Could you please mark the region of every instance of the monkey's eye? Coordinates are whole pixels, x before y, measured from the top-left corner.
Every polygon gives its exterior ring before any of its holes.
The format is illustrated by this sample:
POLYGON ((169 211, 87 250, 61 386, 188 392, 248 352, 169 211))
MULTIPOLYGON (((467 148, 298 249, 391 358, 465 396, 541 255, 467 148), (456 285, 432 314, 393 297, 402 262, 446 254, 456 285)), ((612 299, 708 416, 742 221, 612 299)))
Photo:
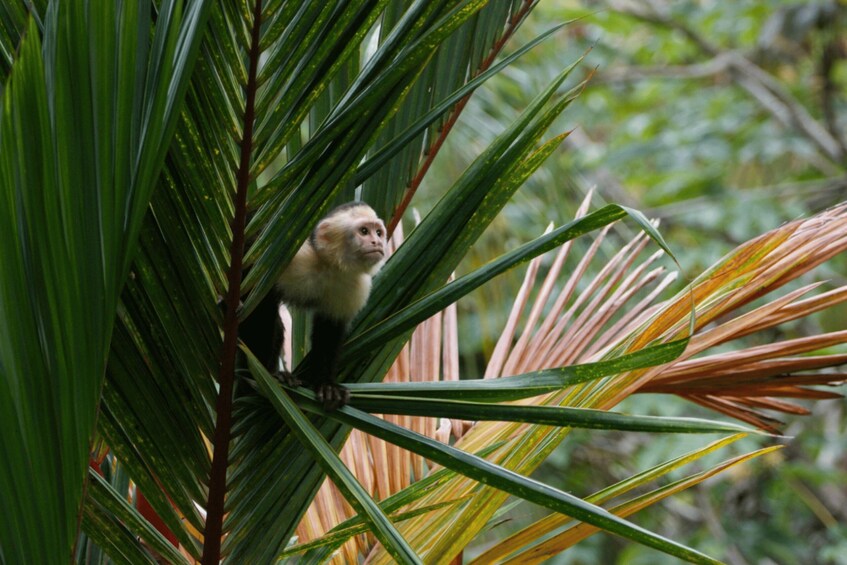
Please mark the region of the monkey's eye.
POLYGON ((368 233, 368 228, 366 227, 361 227, 360 230, 359 230, 362 235, 367 235, 368 233))
POLYGON ((382 237, 383 235, 383 231, 381 229, 377 229, 376 232, 376 233, 378 237, 382 237))

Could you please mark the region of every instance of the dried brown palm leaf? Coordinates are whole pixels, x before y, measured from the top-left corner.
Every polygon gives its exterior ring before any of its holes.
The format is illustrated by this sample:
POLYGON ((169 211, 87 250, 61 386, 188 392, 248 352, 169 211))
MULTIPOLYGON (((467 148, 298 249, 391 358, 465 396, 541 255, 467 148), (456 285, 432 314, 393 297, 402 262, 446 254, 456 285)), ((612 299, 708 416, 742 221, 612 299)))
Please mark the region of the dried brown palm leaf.
MULTIPOLYGON (((840 303, 847 299, 847 290, 838 289, 808 298, 817 284, 798 289, 745 312, 744 308, 847 248, 847 206, 839 206, 809 219, 794 221, 748 242, 726 256, 674 298, 657 304, 653 301, 661 287, 673 280, 661 268, 652 270, 636 262, 645 247, 636 239, 606 264, 592 280, 582 280, 600 244, 596 242, 564 282, 552 305, 516 300, 507 329, 498 343, 487 377, 542 369, 568 363, 598 360, 688 335, 693 301, 697 314, 694 334, 684 355, 673 363, 603 379, 531 401, 537 403, 609 408, 635 392, 668 392, 770 431, 778 430, 779 422, 764 412, 773 410, 800 414, 805 410, 778 398, 829 398, 833 393, 805 388, 810 385, 831 384, 844 378, 836 373, 807 374, 813 370, 845 362, 843 356, 798 355, 847 342, 847 336, 839 332, 699 358, 694 357, 714 347, 840 303), (731 382, 708 380, 716 377, 735 379, 731 382), (527 321, 522 332, 516 330, 524 317, 527 321), (542 321, 533 313, 548 312, 542 321)), ((456 554, 502 503, 506 496, 458 477, 417 504, 429 504, 471 495, 469 502, 444 511, 438 523, 451 524, 440 528, 422 518, 403 525, 404 535, 433 560, 456 554)), ((456 444, 471 453, 500 440, 504 444, 489 457, 497 463, 525 474, 531 473, 569 431, 514 423, 478 422, 456 444)), ((531 296, 539 260, 531 265, 520 295, 531 296)), ((560 275, 553 268, 541 288, 553 288, 551 278, 560 275)), ((554 292, 539 291, 539 300, 550 301, 554 292)))
MULTIPOLYGON (((728 255, 714 268, 696 280, 691 287, 697 302, 697 331, 684 355, 673 363, 619 378, 626 384, 614 398, 634 392, 660 392, 676 394, 710 408, 773 432, 775 420, 762 413, 762 409, 793 413, 805 413, 804 409, 775 399, 781 397, 806 398, 834 398, 837 394, 823 391, 813 392, 800 385, 836 385, 844 379, 839 373, 794 374, 844 364, 847 356, 839 355, 791 357, 847 343, 847 331, 829 333, 691 359, 695 355, 710 348, 807 315, 847 300, 847 288, 841 287, 811 298, 800 299, 819 285, 807 285, 748 312, 732 318, 731 313, 807 272, 824 261, 847 249, 847 207, 842 205, 811 218, 792 222, 747 243, 728 255)), ((674 335, 681 331, 685 323, 685 296, 681 293, 649 321, 644 334, 674 335)), ((644 343, 641 338, 631 341, 633 349, 644 343)))

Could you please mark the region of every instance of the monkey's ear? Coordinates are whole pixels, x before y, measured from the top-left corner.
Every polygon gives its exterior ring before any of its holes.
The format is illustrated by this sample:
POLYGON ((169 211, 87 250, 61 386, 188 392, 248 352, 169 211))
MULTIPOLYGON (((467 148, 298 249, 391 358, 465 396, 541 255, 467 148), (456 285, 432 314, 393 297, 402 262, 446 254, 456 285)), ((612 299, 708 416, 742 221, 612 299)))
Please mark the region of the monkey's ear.
POLYGON ((322 247, 330 245, 333 239, 333 232, 331 223, 324 219, 319 222, 314 231, 315 233, 315 239, 318 245, 322 247))
POLYGON ((345 227, 342 222, 336 216, 321 220, 314 230, 314 246, 317 253, 325 260, 340 266, 342 265, 347 254, 345 247, 345 227))

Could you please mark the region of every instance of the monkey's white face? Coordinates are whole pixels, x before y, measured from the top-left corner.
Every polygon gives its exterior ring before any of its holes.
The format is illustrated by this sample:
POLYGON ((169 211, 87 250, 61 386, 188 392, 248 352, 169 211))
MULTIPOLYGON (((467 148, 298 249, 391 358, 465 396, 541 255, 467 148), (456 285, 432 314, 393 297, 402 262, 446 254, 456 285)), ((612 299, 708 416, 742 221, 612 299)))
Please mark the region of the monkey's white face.
POLYGON ((324 218, 318 225, 315 231, 315 249, 323 260, 343 270, 365 274, 373 274, 385 259, 386 251, 386 230, 382 221, 370 206, 362 204, 340 210, 324 218))
POLYGON ((348 242, 351 247, 351 254, 357 257, 364 267, 369 270, 383 261, 385 257, 385 228, 382 222, 375 215, 371 218, 356 218, 351 227, 348 237, 348 242))

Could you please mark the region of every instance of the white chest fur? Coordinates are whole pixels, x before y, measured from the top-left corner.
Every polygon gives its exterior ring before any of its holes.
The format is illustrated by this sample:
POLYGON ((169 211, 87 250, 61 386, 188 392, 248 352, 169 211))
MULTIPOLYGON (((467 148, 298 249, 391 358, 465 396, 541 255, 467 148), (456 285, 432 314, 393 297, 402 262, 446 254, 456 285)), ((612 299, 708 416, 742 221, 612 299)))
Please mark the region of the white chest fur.
POLYGON ((321 261, 309 243, 303 245, 277 282, 277 288, 282 295, 283 302, 295 306, 312 309, 337 320, 350 321, 364 305, 367 300, 371 286, 371 274, 352 271, 346 271, 321 261))

